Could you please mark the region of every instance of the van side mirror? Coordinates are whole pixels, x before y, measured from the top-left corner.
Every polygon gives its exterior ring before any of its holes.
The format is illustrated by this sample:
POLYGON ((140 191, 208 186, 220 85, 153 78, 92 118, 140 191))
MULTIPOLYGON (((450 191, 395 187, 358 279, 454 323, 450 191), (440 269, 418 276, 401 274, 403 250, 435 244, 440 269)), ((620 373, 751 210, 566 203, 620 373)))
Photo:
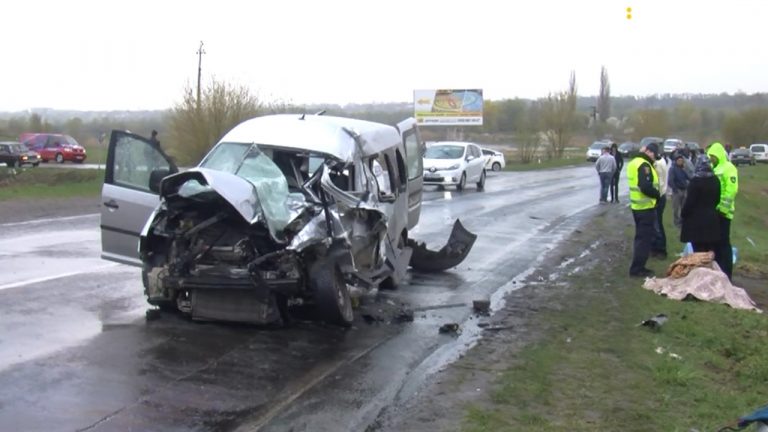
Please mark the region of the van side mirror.
POLYGON ((160 194, 160 184, 162 179, 166 177, 172 173, 170 169, 164 168, 162 169, 157 169, 152 171, 150 175, 149 182, 149 188, 151 192, 160 194))

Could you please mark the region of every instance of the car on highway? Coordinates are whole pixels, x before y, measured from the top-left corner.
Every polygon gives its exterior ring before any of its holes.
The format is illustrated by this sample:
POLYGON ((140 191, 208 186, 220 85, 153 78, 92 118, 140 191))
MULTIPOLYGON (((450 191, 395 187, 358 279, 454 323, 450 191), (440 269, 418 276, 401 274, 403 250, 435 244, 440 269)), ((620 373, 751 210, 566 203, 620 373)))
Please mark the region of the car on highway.
POLYGON ((293 306, 309 306, 321 320, 349 327, 353 319, 350 285, 359 289, 396 288, 404 279, 408 266, 418 271, 443 271, 462 262, 476 239, 456 219, 446 247, 434 252, 408 235, 417 226, 421 211, 423 150, 415 119, 407 119, 395 126, 347 118, 318 115, 283 114, 252 118, 231 129, 204 157, 198 166, 182 172, 155 142, 127 131, 111 131, 102 197, 101 227, 102 258, 141 267, 144 289, 149 303, 162 309, 177 310, 195 320, 216 320, 266 324, 284 322, 293 306))
POLYGON ((9 167, 19 167, 25 165, 31 165, 37 167, 40 163, 40 157, 37 152, 27 149, 25 146, 18 142, 12 141, 8 141, 4 142, 0 142, 0 163, 4 163, 9 167))
POLYGON ((629 141, 627 141, 618 146, 618 151, 622 155, 624 159, 628 159, 633 158, 639 154, 640 147, 640 143, 629 141))
POLYGON ((501 171, 506 165, 504 153, 498 151, 485 148, 481 148, 482 153, 485 160, 486 160, 485 167, 486 170, 490 169, 495 172, 501 171))
POLYGON ((640 146, 641 148, 645 147, 651 143, 655 143, 659 146, 660 150, 661 150, 665 139, 661 138, 652 136, 646 136, 648 137, 643 137, 640 141, 640 146))
POLYGON ((67 161, 78 163, 83 163, 87 157, 87 152, 75 139, 68 135, 51 133, 25 133, 20 136, 20 141, 27 147, 39 153, 42 162, 54 161, 60 163, 67 161))
POLYGON ((473 143, 452 141, 435 142, 426 148, 423 159, 423 179, 424 185, 455 186, 458 191, 463 191, 468 183, 475 183, 478 190, 483 190, 486 181, 485 160, 479 146, 473 143))
POLYGON ((768 163, 768 144, 757 143, 750 145, 749 149, 753 154, 756 162, 768 163))
POLYGON ((610 147, 613 142, 605 140, 596 141, 591 144, 588 148, 586 155, 586 160, 589 162, 594 162, 600 157, 603 148, 610 147))
POLYGON ((695 150, 695 152, 699 152, 701 151, 701 147, 700 146, 697 142, 688 141, 686 142, 685 143, 685 148, 687 148, 692 154, 695 150))
POLYGON ((745 147, 741 147, 732 151, 730 155, 730 161, 735 165, 756 165, 756 159, 751 150, 745 147))

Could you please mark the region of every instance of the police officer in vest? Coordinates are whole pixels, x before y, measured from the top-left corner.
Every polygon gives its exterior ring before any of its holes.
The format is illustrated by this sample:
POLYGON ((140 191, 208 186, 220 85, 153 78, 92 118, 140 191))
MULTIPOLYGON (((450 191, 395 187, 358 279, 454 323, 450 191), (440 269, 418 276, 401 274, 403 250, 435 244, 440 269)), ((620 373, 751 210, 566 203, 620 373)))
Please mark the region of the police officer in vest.
POLYGON ((649 143, 627 166, 627 175, 630 192, 629 194, 631 207, 635 224, 635 232, 633 252, 633 258, 628 275, 635 277, 649 277, 654 275, 652 271, 645 266, 650 254, 652 242, 655 236, 656 208, 656 202, 660 197, 658 176, 653 166, 659 150, 657 143, 649 143))
POLYGON ((721 143, 715 142, 708 147, 707 154, 712 162, 714 175, 717 177, 720 183, 720 200, 717 207, 718 216, 720 224, 720 240, 715 248, 715 260, 723 272, 728 276, 729 280, 732 279, 733 262, 732 247, 730 241, 730 230, 731 222, 734 216, 735 208, 735 200, 738 190, 738 170, 729 160, 725 149, 721 143))

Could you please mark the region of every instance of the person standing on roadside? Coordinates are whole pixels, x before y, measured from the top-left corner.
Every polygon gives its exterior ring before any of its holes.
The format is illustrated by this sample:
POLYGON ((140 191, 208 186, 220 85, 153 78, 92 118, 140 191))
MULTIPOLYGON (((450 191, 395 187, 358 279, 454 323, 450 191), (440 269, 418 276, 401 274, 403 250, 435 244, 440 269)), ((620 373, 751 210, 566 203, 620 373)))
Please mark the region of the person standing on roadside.
POLYGON ((720 182, 714 175, 709 160, 700 157, 695 169, 694 177, 690 180, 681 212, 682 227, 681 228, 680 241, 684 243, 691 243, 694 252, 715 251, 720 239, 720 223, 717 208, 720 198, 720 182))
MULTIPOLYGON (((659 197, 656 203, 656 212, 657 216, 655 226, 656 235, 652 244, 651 255, 663 259, 667 259, 667 242, 665 230, 663 223, 663 215, 666 204, 667 185, 668 177, 668 167, 666 157, 657 151, 655 159, 654 167, 658 177, 659 185, 659 197)), ((656 148, 659 148, 657 144, 656 148)))
POLYGON ((614 157, 609 153, 609 149, 607 146, 602 148, 601 156, 598 158, 595 164, 596 169, 599 175, 601 188, 600 191, 599 203, 603 204, 607 203, 607 196, 610 184, 611 184, 616 167, 616 163, 614 157))
POLYGON ((715 260, 731 281, 732 278, 733 262, 732 247, 730 241, 730 229, 735 210, 735 201, 738 190, 738 170, 729 160, 725 149, 720 142, 715 142, 708 147, 707 154, 713 166, 713 172, 720 184, 720 197, 717 208, 720 230, 720 238, 715 251, 715 260))
POLYGON ((622 169, 624 165, 623 158, 621 154, 618 150, 617 144, 613 143, 611 147, 611 153, 615 160, 616 165, 616 169, 612 178, 610 189, 610 193, 611 197, 610 202, 615 203, 619 203, 619 196, 618 198, 619 191, 618 186, 620 174, 622 169))
POLYGON ((627 164, 627 176, 629 188, 630 205, 635 225, 635 234, 633 248, 633 257, 628 274, 633 277, 643 277, 654 276, 653 272, 645 267, 651 250, 651 245, 655 235, 656 203, 660 196, 659 191, 659 179, 653 165, 659 150, 657 143, 651 143, 646 147, 641 148, 639 154, 627 164))
POLYGON ((681 209, 684 202, 687 188, 689 183, 690 177, 685 168, 685 157, 683 153, 677 153, 674 160, 674 163, 670 169, 668 179, 668 186, 672 193, 673 223, 679 230, 682 224, 681 217, 681 209))

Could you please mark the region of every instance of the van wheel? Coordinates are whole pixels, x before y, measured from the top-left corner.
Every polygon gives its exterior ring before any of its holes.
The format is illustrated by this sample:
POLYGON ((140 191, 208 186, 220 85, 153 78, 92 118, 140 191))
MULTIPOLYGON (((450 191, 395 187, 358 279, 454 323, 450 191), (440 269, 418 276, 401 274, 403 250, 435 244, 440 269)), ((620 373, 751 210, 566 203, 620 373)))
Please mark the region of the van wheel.
POLYGON ((492 166, 492 171, 497 172, 501 170, 501 166, 499 162, 494 162, 492 166))
POLYGON ((466 173, 462 173, 462 175, 459 182, 456 187, 458 191, 463 191, 466 185, 466 173))
POLYGON ((485 180, 486 182, 486 172, 484 169, 481 174, 480 180, 478 181, 477 185, 477 189, 481 191, 484 190, 485 180))
POLYGON ((312 265, 309 272, 310 280, 310 287, 314 295, 317 312, 321 320, 326 322, 344 327, 350 327, 354 318, 350 294, 342 273, 337 264, 331 259, 320 259, 312 265))
POLYGON ((55 161, 60 164, 64 162, 64 159, 62 154, 61 153, 57 153, 55 157, 55 161))

